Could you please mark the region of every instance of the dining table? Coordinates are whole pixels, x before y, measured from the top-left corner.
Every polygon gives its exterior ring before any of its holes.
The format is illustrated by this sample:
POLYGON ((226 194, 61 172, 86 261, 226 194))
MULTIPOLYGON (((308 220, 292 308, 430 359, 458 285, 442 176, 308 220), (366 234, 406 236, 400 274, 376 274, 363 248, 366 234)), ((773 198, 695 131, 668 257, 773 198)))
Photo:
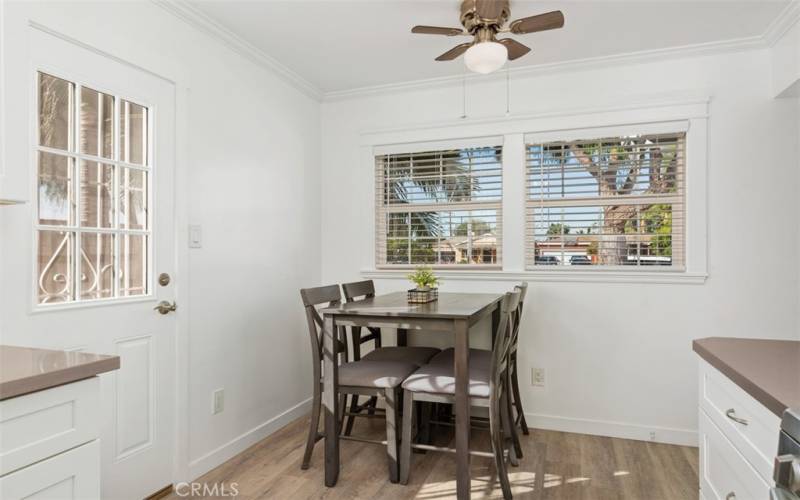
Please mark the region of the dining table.
POLYGON ((438 300, 426 303, 409 303, 407 292, 395 292, 324 308, 320 312, 323 317, 323 388, 322 403, 324 415, 325 459, 325 483, 329 488, 336 485, 339 472, 339 428, 338 367, 336 341, 341 329, 348 327, 371 327, 395 329, 399 332, 418 331, 418 339, 428 335, 452 335, 454 345, 456 481, 457 499, 469 499, 471 490, 469 445, 470 427, 470 402, 468 393, 469 373, 469 329, 486 317, 491 315, 493 333, 500 320, 500 308, 503 295, 487 293, 438 293, 438 300))

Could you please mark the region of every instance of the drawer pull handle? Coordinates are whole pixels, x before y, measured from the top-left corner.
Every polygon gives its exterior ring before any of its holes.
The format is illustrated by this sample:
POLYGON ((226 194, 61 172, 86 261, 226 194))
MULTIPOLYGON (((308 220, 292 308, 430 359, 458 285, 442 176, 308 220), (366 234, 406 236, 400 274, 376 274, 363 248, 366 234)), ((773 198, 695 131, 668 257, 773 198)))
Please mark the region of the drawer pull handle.
MULTIPOLYGON (((735 422, 746 426, 747 425, 749 424, 748 420, 740 418, 735 415, 735 410, 733 408, 726 410, 725 414, 729 419, 734 421, 735 422)), ((726 500, 728 500, 727 498, 726 496, 726 500)), ((735 498, 735 494, 734 497, 732 498, 735 498)))
POLYGON ((732 491, 726 495, 725 500, 736 500, 736 497, 735 492, 732 491))

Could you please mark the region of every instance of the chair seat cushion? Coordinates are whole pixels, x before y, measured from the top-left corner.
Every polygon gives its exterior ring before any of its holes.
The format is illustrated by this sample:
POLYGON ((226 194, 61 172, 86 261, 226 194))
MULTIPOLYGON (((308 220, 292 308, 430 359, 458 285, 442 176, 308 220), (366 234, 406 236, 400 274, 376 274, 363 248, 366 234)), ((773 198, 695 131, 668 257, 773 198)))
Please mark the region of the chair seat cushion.
POLYGON ((412 346, 392 346, 377 348, 362 357, 363 360, 378 361, 400 361, 414 364, 419 367, 426 364, 436 355, 441 351, 437 348, 412 346))
POLYGON ((339 386, 345 386, 379 388, 392 388, 400 386, 405 379, 418 368, 415 364, 397 361, 381 361, 361 360, 356 362, 346 363, 339 366, 339 386))
MULTIPOLYGON (((492 352, 488 350, 476 349, 471 348, 469 351, 469 359, 470 367, 476 366, 488 370, 490 369, 491 363, 492 352)), ((454 354, 455 352, 453 348, 448 348, 435 355, 430 361, 430 365, 446 365, 452 367, 454 362, 454 354)))
MULTIPOLYGON (((408 377, 402 385, 403 389, 407 391, 441 395, 455 395, 455 379, 452 365, 438 364, 429 364, 422 367, 408 377)), ((469 378, 469 396, 475 398, 489 398, 490 368, 477 365, 470 365, 469 378)))

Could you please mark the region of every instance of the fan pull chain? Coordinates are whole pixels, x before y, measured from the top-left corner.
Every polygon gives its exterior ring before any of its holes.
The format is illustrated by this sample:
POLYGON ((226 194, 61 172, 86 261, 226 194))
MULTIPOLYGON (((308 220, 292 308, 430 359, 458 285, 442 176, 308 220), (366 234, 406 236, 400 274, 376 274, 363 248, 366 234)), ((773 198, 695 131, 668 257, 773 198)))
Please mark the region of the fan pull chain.
POLYGON ((466 104, 466 66, 465 66, 462 73, 462 114, 461 119, 467 119, 466 104))
POLYGON ((510 116, 510 63, 508 60, 506 63, 506 116, 510 116))

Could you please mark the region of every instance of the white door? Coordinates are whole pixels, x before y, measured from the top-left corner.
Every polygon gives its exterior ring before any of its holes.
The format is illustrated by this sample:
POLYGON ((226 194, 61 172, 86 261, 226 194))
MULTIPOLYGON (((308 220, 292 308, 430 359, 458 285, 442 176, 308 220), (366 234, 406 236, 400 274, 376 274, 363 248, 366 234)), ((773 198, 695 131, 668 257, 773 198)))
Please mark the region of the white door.
POLYGON ((102 377, 101 479, 103 499, 140 499, 172 483, 175 428, 175 347, 176 311, 163 315, 153 310, 159 301, 175 299, 175 280, 162 286, 158 278, 163 272, 173 278, 176 267, 174 216, 175 85, 134 66, 31 27, 31 139, 33 266, 31 301, 38 330, 44 322, 53 332, 53 346, 67 346, 90 352, 111 353, 121 356, 121 370, 102 377))

